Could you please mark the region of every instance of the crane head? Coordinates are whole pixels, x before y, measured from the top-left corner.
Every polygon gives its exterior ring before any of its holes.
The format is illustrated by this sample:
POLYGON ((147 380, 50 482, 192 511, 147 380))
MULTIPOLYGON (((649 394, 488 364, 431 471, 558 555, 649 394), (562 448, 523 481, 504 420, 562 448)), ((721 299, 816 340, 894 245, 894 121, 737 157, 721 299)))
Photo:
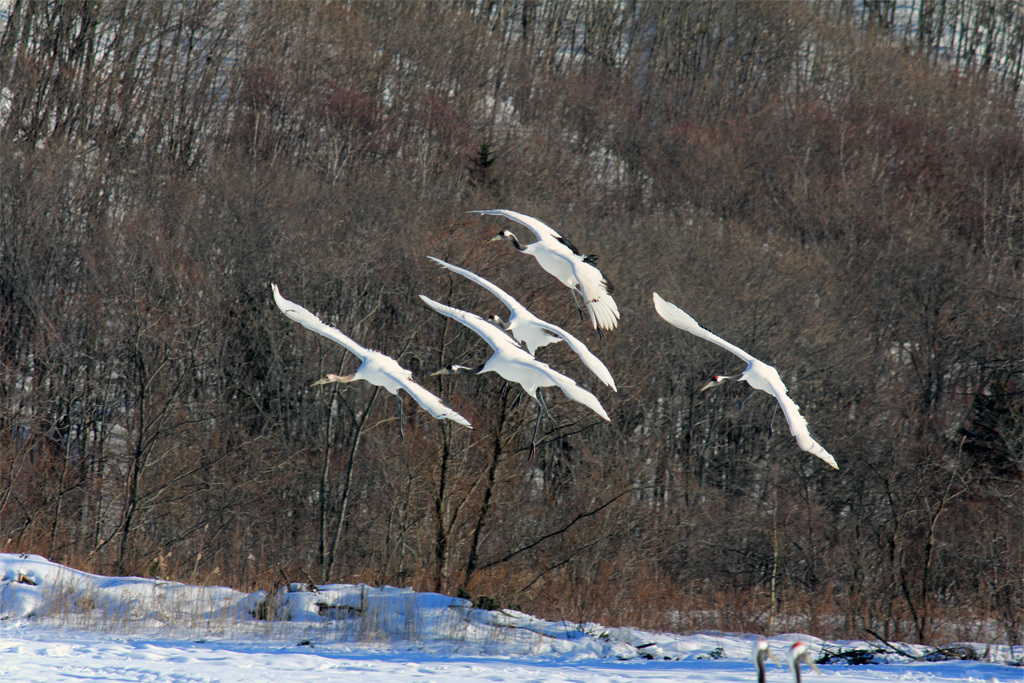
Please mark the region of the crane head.
POLYGON ((769 650, 768 640, 761 636, 754 644, 751 655, 752 658, 755 662, 762 661, 769 650))
POLYGON ((434 372, 430 373, 430 376, 458 374, 471 374, 475 372, 476 369, 457 364, 450 364, 434 372))
POLYGON ((487 241, 490 242, 502 240, 510 242, 517 251, 524 252, 527 248, 521 244, 515 234, 508 230, 503 230, 487 241))
POLYGON ((729 380, 734 378, 730 376, 714 375, 711 381, 701 388, 701 391, 704 391, 710 388, 719 384, 724 381, 729 380))
POLYGON ((804 643, 797 641, 791 646, 788 658, 790 669, 793 671, 797 671, 801 663, 805 663, 818 674, 821 675, 821 671, 811 657, 810 652, 804 643))
POLYGON ((500 328, 506 331, 509 329, 509 325, 497 314, 493 314, 485 318, 490 322, 500 328))
POLYGON ((781 665, 781 663, 775 655, 770 649, 768 638, 760 637, 754 644, 752 654, 752 659, 756 662, 763 662, 765 658, 769 658, 777 664, 781 665))

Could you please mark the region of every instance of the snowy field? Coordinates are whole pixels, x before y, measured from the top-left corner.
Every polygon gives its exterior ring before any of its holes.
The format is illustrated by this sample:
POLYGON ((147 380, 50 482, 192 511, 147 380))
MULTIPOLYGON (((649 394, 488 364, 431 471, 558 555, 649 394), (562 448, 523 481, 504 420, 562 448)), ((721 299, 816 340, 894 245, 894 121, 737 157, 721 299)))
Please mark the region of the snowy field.
MULTIPOLYGON (((749 656, 756 634, 708 634, 680 635, 543 620, 519 612, 475 610, 466 600, 402 589, 346 585, 318 586, 292 584, 271 595, 145 579, 96 576, 54 564, 38 556, 0 554, 0 680, 6 683, 55 681, 290 682, 353 680, 375 682, 476 681, 501 682, 754 681, 756 676, 749 656)), ((862 650, 871 663, 854 665, 844 661, 820 665, 821 676, 805 670, 804 680, 825 683, 880 681, 1024 681, 1024 669, 1008 664, 1024 656, 1022 650, 978 644, 957 644, 974 649, 984 661, 926 661, 933 648, 894 643, 903 654, 862 641, 827 642, 806 634, 782 634, 771 638, 771 647, 782 661, 792 642, 805 641, 817 660, 825 654, 862 650)), ((788 669, 769 662, 768 681, 791 681, 788 669)))

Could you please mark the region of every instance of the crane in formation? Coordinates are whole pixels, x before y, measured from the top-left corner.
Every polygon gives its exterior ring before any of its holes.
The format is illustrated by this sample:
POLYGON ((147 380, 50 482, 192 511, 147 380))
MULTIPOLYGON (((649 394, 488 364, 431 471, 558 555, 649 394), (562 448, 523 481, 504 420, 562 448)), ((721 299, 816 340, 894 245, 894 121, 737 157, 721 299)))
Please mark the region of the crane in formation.
MULTIPOLYGON (((486 319, 474 313, 445 305, 421 294, 420 298, 429 308, 471 329, 491 347, 492 352, 486 361, 475 367, 451 364, 430 375, 495 373, 518 386, 539 404, 533 443, 540 425, 542 412, 552 419, 539 389, 556 386, 568 398, 585 406, 607 422, 611 419, 596 396, 571 378, 536 358, 537 351, 550 344, 564 342, 601 382, 617 392, 615 381, 606 365, 583 342, 562 327, 539 318, 501 287, 468 269, 428 255, 432 262, 486 289, 510 311, 507 322, 495 314, 486 319)), ((505 229, 487 241, 506 240, 518 251, 534 257, 540 266, 581 298, 594 329, 600 333, 616 329, 621 318, 610 281, 595 264, 596 256, 583 254, 569 240, 538 219, 514 211, 499 209, 470 212, 477 214, 507 218, 529 229, 537 240, 524 245, 512 231, 505 229)), ((442 399, 422 386, 394 358, 360 345, 301 306, 282 298, 276 285, 272 285, 275 302, 286 316, 307 328, 339 344, 363 360, 356 372, 345 376, 329 373, 313 386, 362 380, 386 389, 397 397, 400 437, 402 433, 402 405, 399 390, 404 390, 436 419, 447 419, 469 428, 471 424, 442 399)), ((836 459, 812 436, 807 422, 776 369, 700 325, 685 311, 653 292, 654 311, 669 324, 727 350, 747 364, 742 372, 732 375, 715 375, 702 391, 726 381, 746 381, 753 390, 771 394, 784 415, 798 446, 838 470, 836 459)), ((768 433, 774 423, 774 412, 768 433)))

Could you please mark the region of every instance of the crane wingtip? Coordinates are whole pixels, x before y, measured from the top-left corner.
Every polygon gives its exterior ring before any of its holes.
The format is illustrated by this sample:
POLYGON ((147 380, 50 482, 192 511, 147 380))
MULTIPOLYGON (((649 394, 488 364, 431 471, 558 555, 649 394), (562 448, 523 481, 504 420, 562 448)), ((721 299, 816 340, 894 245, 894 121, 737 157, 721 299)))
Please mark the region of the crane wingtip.
POLYGON ((812 454, 816 456, 822 460, 835 470, 839 470, 839 467, 835 459, 831 454, 824 450, 824 448, 820 448, 820 452, 813 452, 812 454))
POLYGON ((275 283, 271 283, 273 299, 275 303, 281 311, 286 311, 286 308, 291 302, 284 298, 279 289, 278 285, 275 283))

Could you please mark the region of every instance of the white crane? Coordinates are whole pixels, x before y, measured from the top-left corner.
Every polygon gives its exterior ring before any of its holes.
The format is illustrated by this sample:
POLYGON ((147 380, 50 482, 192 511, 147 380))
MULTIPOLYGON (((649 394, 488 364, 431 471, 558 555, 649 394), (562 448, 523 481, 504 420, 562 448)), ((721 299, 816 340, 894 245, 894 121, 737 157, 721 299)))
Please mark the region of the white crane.
POLYGON ((794 683, 801 683, 801 672, 800 667, 801 663, 805 663, 814 670, 817 674, 821 675, 821 671, 814 662, 807 647, 804 643, 797 641, 791 646, 788 658, 789 666, 794 678, 794 683))
POLYGON ((701 389, 703 390, 727 380, 746 381, 753 389, 763 391, 774 396, 781 407, 787 420, 790 430, 801 449, 818 457, 834 468, 839 469, 835 459, 810 434, 806 420, 800 413, 798 405, 788 396, 787 389, 775 368, 755 358, 741 349, 702 327, 690 316, 679 308, 661 298, 658 294, 653 293, 654 305, 659 315, 672 325, 720 346, 748 363, 742 374, 730 376, 715 375, 712 381, 701 389))
POLYGON ((532 231, 539 241, 523 245, 511 231, 505 229, 488 241, 507 240, 519 251, 533 256, 545 270, 575 292, 579 291, 582 296, 594 328, 600 330, 612 330, 617 326, 620 315, 616 304, 611 295, 613 286, 595 265, 596 257, 592 255, 582 255, 572 243, 548 226, 537 219, 509 210, 479 210, 471 213, 503 216, 520 223, 532 231))
POLYGON ((361 359, 362 363, 353 374, 342 376, 328 373, 323 379, 316 381, 313 386, 334 382, 349 383, 358 380, 363 380, 385 389, 397 397, 400 435, 404 436, 402 432, 402 402, 398 390, 403 390, 436 419, 448 419, 471 428, 471 424, 443 400, 413 380, 411 372, 401 367, 398 362, 386 354, 363 347, 334 327, 322 321, 307 309, 284 298, 280 293, 276 284, 272 284, 274 299, 277 306, 288 318, 317 333, 339 344, 361 359))
POLYGON ((760 637, 755 642, 752 649, 751 657, 757 671, 758 683, 765 683, 766 679, 766 671, 765 658, 770 658, 777 664, 781 665, 781 663, 770 649, 768 640, 764 637, 760 637))
POLYGON ((487 319, 495 323, 524 345, 531 355, 535 355, 538 348, 564 340, 590 370, 603 382, 617 392, 616 386, 609 371, 602 361, 587 348, 585 344, 562 328, 539 318, 506 292, 486 279, 468 270, 451 264, 432 256, 427 256, 435 263, 476 283, 489 291, 501 301, 510 312, 509 320, 505 322, 495 314, 487 319))
POLYGON ((597 398, 570 378, 556 371, 546 364, 537 360, 505 332, 476 314, 441 304, 421 294, 421 299, 435 311, 459 322, 472 330, 491 346, 493 353, 484 364, 474 367, 451 365, 432 374, 480 374, 486 372, 495 372, 508 381, 521 385, 524 391, 537 401, 540 408, 546 409, 543 399, 538 393, 538 388, 556 386, 569 398, 588 407, 605 420, 611 420, 597 398))

